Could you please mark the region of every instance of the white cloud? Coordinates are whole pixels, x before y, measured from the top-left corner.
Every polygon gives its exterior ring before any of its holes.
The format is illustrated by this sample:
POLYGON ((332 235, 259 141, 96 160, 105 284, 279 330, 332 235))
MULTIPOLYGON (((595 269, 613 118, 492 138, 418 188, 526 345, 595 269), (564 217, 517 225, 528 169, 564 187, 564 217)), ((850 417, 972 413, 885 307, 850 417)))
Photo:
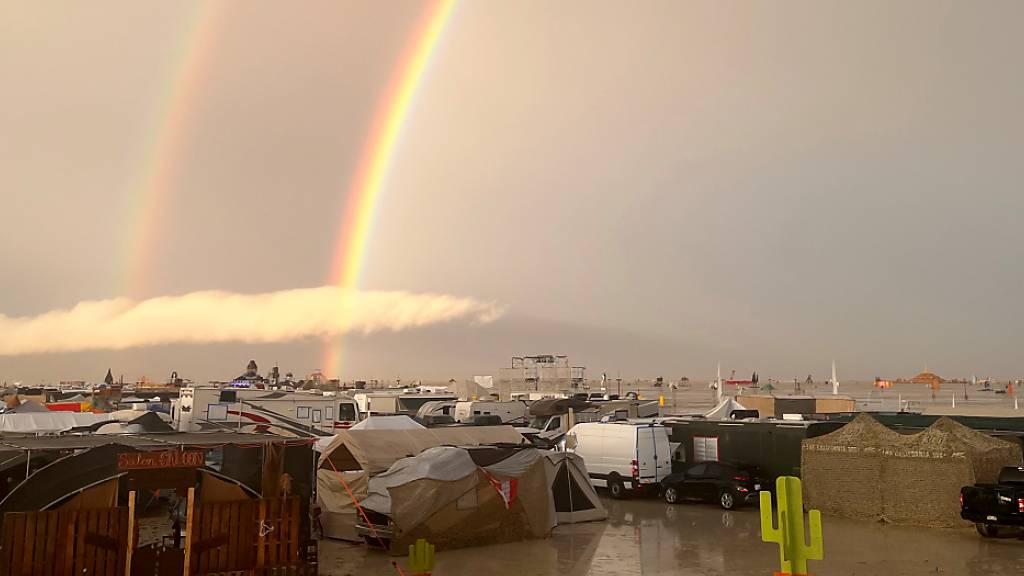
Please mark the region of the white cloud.
POLYGON ((484 323, 494 321, 504 313, 504 307, 472 299, 440 294, 417 294, 399 291, 358 291, 326 286, 315 288, 286 290, 260 294, 243 294, 220 291, 201 291, 178 296, 158 297, 136 302, 125 298, 81 302, 69 309, 55 310, 31 317, 10 317, 0 314, 0 355, 9 355, 96 350, 113 350, 178 343, 200 344, 226 342, 266 343, 281 342, 310 337, 328 337, 353 332, 397 331, 456 320, 484 323))

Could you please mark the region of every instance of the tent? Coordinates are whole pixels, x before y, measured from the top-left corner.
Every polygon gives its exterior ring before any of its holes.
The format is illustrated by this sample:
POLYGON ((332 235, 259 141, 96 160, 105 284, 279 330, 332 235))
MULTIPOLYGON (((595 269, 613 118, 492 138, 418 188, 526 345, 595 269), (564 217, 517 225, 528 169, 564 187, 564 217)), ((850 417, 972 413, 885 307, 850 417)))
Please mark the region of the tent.
POLYGON ((1002 466, 1019 466, 1022 460, 1020 446, 978 432, 947 418, 938 419, 926 430, 910 435, 899 434, 887 428, 866 414, 862 414, 835 432, 803 441, 801 470, 806 505, 828 514, 921 526, 954 527, 964 525, 959 516, 959 491, 962 486, 982 482, 995 482, 1002 466))
POLYGON ((545 458, 558 525, 607 519, 607 513, 591 483, 584 461, 581 457, 573 453, 557 451, 546 451, 545 458))
POLYGON ((130 434, 174 432, 174 428, 163 419, 167 415, 163 416, 156 412, 123 410, 111 413, 112 420, 107 422, 99 422, 89 427, 97 434, 130 434))
POLYGON ((399 415, 381 416, 375 415, 367 418, 351 427, 350 430, 409 430, 424 429, 425 427, 405 415, 399 415))
POLYGON ((445 445, 474 446, 493 444, 520 444, 524 438, 510 426, 496 426, 480 427, 466 426, 449 428, 397 430, 366 429, 362 430, 348 429, 336 435, 324 446, 318 447, 321 453, 317 473, 317 498, 321 512, 320 521, 325 536, 345 540, 358 540, 354 527, 356 520, 356 508, 345 486, 359 499, 366 497, 370 476, 383 472, 400 459, 417 454, 428 448, 445 445))
POLYGON ((709 420, 727 420, 731 419, 732 413, 737 410, 747 410, 744 406, 731 397, 726 397, 714 408, 710 411, 704 414, 704 417, 709 420))
POLYGON ((390 519, 390 553, 405 554, 409 545, 423 537, 440 550, 548 537, 556 523, 555 508, 550 489, 547 460, 539 449, 524 447, 485 447, 465 448, 441 446, 429 449, 416 456, 400 460, 384 473, 369 480, 369 494, 361 505, 369 511, 385 515, 390 519))

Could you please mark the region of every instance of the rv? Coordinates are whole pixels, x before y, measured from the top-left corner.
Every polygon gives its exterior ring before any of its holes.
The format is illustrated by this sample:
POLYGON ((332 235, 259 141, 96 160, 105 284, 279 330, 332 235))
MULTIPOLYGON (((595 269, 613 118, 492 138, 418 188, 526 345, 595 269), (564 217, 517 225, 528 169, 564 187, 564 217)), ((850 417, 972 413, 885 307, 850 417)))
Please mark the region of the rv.
POLYGON ((310 437, 329 436, 335 434, 337 430, 348 428, 360 421, 356 403, 350 398, 321 395, 303 392, 292 392, 239 388, 205 388, 187 387, 181 389, 179 398, 172 402, 172 420, 176 429, 180 431, 191 431, 209 429, 224 429, 260 433, 271 433, 286 436, 310 437))
POLYGON ((395 392, 374 392, 370 393, 360 392, 352 395, 358 406, 359 412, 364 415, 378 414, 382 415, 399 414, 405 414, 412 415, 416 414, 420 407, 430 401, 453 401, 458 399, 456 395, 444 392, 423 392, 401 393, 395 392))
POLYGON ((518 401, 501 402, 485 401, 460 401, 455 404, 454 415, 455 421, 461 423, 473 423, 480 416, 497 416, 501 418, 501 423, 506 424, 513 423, 522 425, 527 423, 528 407, 526 403, 518 401))

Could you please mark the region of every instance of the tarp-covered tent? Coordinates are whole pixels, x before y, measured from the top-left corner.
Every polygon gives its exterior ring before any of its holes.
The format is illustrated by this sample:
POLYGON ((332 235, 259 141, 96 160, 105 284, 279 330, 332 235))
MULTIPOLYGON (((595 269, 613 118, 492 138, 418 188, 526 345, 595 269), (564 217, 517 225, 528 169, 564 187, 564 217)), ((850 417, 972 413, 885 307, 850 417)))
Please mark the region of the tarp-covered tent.
POLYGON ((350 428, 350 430, 410 430, 422 429, 426 428, 406 415, 373 415, 363 420, 350 428))
POLYGON ((576 454, 557 451, 546 451, 545 457, 548 468, 548 475, 558 524, 566 524, 607 519, 607 512, 592 485, 583 459, 576 454))
POLYGON ((949 527, 961 526, 958 497, 960 487, 980 482, 995 482, 1002 466, 1019 466, 1022 460, 1019 446, 978 432, 947 418, 941 418, 924 431, 911 435, 903 435, 888 429, 866 414, 862 414, 838 431, 803 441, 801 470, 806 504, 825 513, 854 518, 877 519, 895 523, 928 526, 949 527))
POLYGON ((348 430, 340 432, 320 456, 320 468, 343 471, 364 470, 372 475, 385 471, 399 459, 417 454, 428 448, 445 445, 460 446, 471 446, 495 444, 519 444, 524 442, 524 438, 510 426, 463 426, 459 427, 408 430, 348 430))
POLYGON ((550 488, 547 459, 536 448, 512 448, 492 447, 462 448, 443 446, 426 450, 417 456, 400 460, 387 471, 369 480, 369 494, 362 504, 365 509, 388 516, 391 521, 391 554, 404 554, 417 539, 425 538, 439 550, 547 537, 557 521, 550 488))
POLYGON ((524 441, 523 437, 510 426, 497 426, 479 427, 468 426, 446 428, 402 430, 345 430, 334 436, 329 444, 322 448, 317 473, 317 497, 321 511, 320 522, 326 537, 350 540, 357 539, 354 529, 356 518, 356 506, 341 482, 344 481, 357 499, 366 498, 369 476, 383 472, 402 458, 415 455, 428 448, 445 445, 472 446, 492 444, 518 444, 524 441))

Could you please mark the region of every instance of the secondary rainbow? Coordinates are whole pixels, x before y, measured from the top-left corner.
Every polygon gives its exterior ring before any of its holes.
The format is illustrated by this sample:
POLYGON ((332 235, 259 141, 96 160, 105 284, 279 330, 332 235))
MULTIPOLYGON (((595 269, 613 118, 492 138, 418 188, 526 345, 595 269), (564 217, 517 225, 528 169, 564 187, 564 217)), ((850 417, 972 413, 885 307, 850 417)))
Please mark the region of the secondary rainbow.
POLYGON ((164 96, 152 123, 150 145, 143 166, 129 192, 130 201, 125 220, 128 224, 124 230, 121 244, 119 293, 128 297, 139 298, 145 296, 148 260, 153 257, 153 250, 157 235, 161 228, 159 219, 166 211, 167 198, 174 185, 173 178, 183 150, 188 122, 208 66, 211 45, 216 35, 217 22, 223 18, 224 2, 204 2, 199 4, 186 22, 172 74, 168 76, 166 85, 161 91, 164 96))
MULTIPOLYGON (((331 271, 331 282, 345 289, 357 289, 365 263, 368 242, 381 193, 401 132, 432 56, 454 9, 455 0, 440 0, 427 6, 401 59, 387 91, 380 100, 348 198, 337 237, 331 271)), ((329 375, 339 375, 341 366, 341 341, 338 339, 325 343, 323 366, 329 375)))

